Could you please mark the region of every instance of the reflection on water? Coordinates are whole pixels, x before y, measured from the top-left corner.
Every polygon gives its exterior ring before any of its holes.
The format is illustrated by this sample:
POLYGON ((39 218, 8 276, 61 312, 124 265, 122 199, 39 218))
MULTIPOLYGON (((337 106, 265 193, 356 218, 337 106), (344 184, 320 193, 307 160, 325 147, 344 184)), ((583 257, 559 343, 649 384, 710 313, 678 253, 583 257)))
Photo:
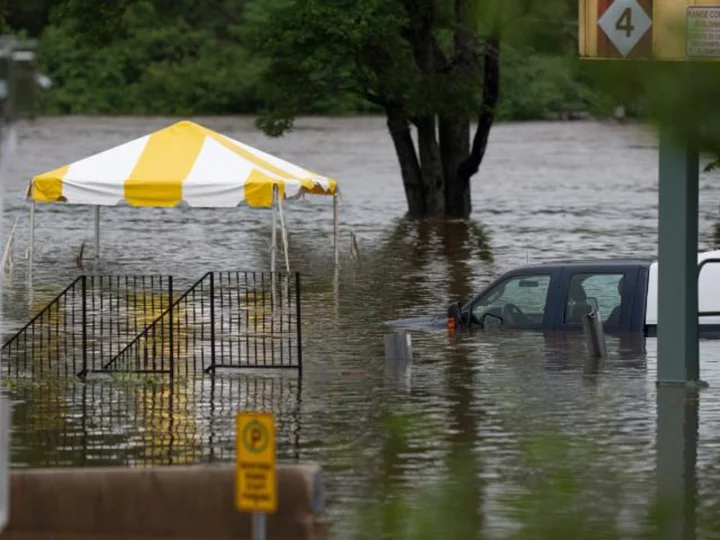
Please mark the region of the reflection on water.
POLYGON ((209 378, 171 383, 137 380, 56 381, 12 383, 6 394, 14 401, 13 418, 13 464, 34 467, 91 466, 114 465, 141 466, 187 464, 234 460, 235 447, 234 424, 235 413, 241 410, 272 411, 276 416, 279 459, 297 459, 301 434, 299 412, 301 400, 301 385, 297 378, 219 375, 209 378))
MULTIPOLYGON (((400 218, 406 203, 393 150, 382 118, 302 120, 296 133, 280 139, 266 139, 255 131, 251 119, 207 118, 203 124, 341 181, 342 269, 334 280, 331 201, 317 197, 285 206, 292 269, 302 272, 304 374, 301 393, 296 380, 232 375, 179 382, 174 388, 127 381, 29 385, 10 388, 15 403, 12 459, 16 466, 67 464, 130 464, 232 461, 234 453, 233 413, 243 408, 269 408, 278 414, 280 457, 319 462, 326 468, 330 512, 341 538, 358 504, 407 496, 443 476, 474 479, 457 497, 456 520, 467 530, 483 529, 490 537, 503 538, 522 525, 528 538, 537 538, 529 517, 546 516, 548 528, 572 507, 616 517, 632 531, 658 493, 658 411, 662 406, 656 386, 656 341, 609 335, 607 359, 588 359, 582 335, 487 330, 464 333, 451 340, 444 331, 413 334, 414 359, 409 371, 394 372, 385 364, 382 320, 444 311, 449 302, 469 299, 501 272, 524 263, 571 257, 654 256, 657 244, 657 156, 654 135, 636 126, 593 123, 539 123, 496 126, 484 165, 473 180, 474 223, 411 223, 400 218), (571 507, 550 490, 570 475, 579 478, 571 507), (349 257, 350 229, 357 235, 361 260, 349 257), (459 459, 462 470, 450 470, 459 459)), ((37 211, 36 283, 30 293, 25 282, 27 211, 20 198, 29 177, 170 124, 174 118, 57 118, 20 125, 18 156, 10 171, 4 230, 9 231, 18 215, 16 266, 3 291, 6 327, 13 329, 79 274, 74 260, 81 242, 92 245, 92 210, 46 206, 37 211)), ((210 270, 269 268, 269 212, 256 209, 147 209, 113 208, 102 211, 102 273, 173 274, 180 289, 210 270)), ((720 343, 701 342, 701 370, 710 388, 701 394, 698 407, 696 522, 707 530, 717 523, 720 505, 720 400, 713 388, 720 386, 720 343)), ((700 219, 702 246, 710 236, 720 202, 720 184, 712 173, 701 178, 700 219)), ((392 537, 402 519, 386 508, 370 522, 380 527, 375 538, 392 537)), ((680 436, 675 423, 667 436, 680 436)))
POLYGON ((699 397, 697 391, 674 387, 663 387, 658 389, 657 400, 658 412, 657 435, 657 498, 659 506, 662 510, 662 527, 664 536, 668 538, 680 538, 684 540, 694 540, 696 536, 697 477, 696 472, 698 437, 698 407, 699 397))

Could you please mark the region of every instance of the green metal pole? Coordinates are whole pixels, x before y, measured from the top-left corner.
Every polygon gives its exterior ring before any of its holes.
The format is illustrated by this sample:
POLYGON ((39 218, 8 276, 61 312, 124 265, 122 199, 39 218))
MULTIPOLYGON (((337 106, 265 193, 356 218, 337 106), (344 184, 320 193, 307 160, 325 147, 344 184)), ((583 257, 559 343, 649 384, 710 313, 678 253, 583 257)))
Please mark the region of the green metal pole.
POLYGON ((697 274, 699 154, 689 143, 677 140, 668 131, 661 131, 659 155, 659 215, 657 371, 658 384, 700 384, 698 338, 698 279, 697 274))
POLYGON ((673 540, 693 540, 696 536, 696 516, 698 500, 697 479, 697 463, 699 395, 697 389, 690 389, 676 386, 658 387, 657 396, 656 479, 657 483, 658 525, 658 538, 673 540))
MULTIPOLYGON (((11 404, 3 389, 0 393, 0 532, 4 530, 9 522, 10 512, 9 462, 11 429, 11 404)), ((6 38, 0 38, 0 160, 6 161, 11 157, 5 153, 8 147, 5 143, 5 139, 8 135, 8 124, 12 122, 14 115, 8 104, 13 90, 10 76, 11 68, 11 48, 6 38)), ((4 208, 4 199, 5 179, 0 179, 0 214, 4 208)), ((0 323, 2 318, 2 306, 0 301, 0 323)), ((2 365, 0 365, 0 377, 2 372, 2 365)))

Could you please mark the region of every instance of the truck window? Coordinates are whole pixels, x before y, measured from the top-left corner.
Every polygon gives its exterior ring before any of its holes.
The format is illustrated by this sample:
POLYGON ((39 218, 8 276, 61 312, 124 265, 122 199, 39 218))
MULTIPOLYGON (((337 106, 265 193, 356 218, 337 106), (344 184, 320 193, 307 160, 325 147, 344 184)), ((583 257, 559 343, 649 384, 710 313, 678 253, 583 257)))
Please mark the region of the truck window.
POLYGON ((551 277, 547 274, 514 276, 500 283, 485 294, 472 308, 472 316, 479 321, 485 312, 502 318, 504 325, 529 327, 542 325, 544 321, 546 303, 551 277))
POLYGON ((624 274, 620 273, 615 274, 603 273, 593 274, 585 273, 573 275, 568 286, 564 319, 566 324, 576 324, 581 323, 581 317, 592 309, 598 311, 604 323, 611 325, 619 323, 622 300, 622 288, 624 274))

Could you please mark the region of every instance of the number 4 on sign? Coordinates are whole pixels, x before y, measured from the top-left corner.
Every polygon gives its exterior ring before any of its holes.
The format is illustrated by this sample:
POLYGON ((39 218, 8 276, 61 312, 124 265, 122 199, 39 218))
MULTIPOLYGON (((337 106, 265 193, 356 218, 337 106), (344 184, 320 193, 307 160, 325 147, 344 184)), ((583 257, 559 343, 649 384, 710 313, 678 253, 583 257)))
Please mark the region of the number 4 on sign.
MULTIPOLYGON (((636 0, 612 0, 607 8, 598 19, 598 25, 609 42, 624 58, 628 56, 652 27, 652 20, 648 15, 644 7, 636 0)), ((604 49, 605 44, 601 41, 598 45, 604 49)), ((644 4, 647 0, 640 0, 644 4)), ((598 40, 602 36, 598 35, 598 40)))
POLYGON ((631 37, 632 33, 635 28, 632 24, 632 8, 626 8, 622 13, 620 17, 616 23, 616 29, 621 31, 625 31, 626 37, 631 37))

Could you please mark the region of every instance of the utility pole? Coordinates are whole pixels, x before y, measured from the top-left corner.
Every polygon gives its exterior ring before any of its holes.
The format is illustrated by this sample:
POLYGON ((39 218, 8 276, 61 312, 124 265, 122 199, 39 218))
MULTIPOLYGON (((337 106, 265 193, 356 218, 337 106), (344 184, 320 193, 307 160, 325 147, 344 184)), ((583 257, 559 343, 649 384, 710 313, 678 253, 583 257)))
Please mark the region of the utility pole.
MULTIPOLYGON (((35 42, 21 42, 10 36, 0 36, 0 216, 4 208, 6 181, 5 174, 14 149, 16 120, 20 118, 32 118, 36 117, 35 96, 38 78, 35 65, 35 42)), ((10 491, 9 487, 11 407, 1 384, 4 366, 3 360, 0 356, 0 533, 5 529, 9 521, 10 491)), ((0 295, 0 328, 4 328, 2 317, 2 295, 0 295)), ((0 237, 2 232, 2 220, 0 220, 0 237)))

